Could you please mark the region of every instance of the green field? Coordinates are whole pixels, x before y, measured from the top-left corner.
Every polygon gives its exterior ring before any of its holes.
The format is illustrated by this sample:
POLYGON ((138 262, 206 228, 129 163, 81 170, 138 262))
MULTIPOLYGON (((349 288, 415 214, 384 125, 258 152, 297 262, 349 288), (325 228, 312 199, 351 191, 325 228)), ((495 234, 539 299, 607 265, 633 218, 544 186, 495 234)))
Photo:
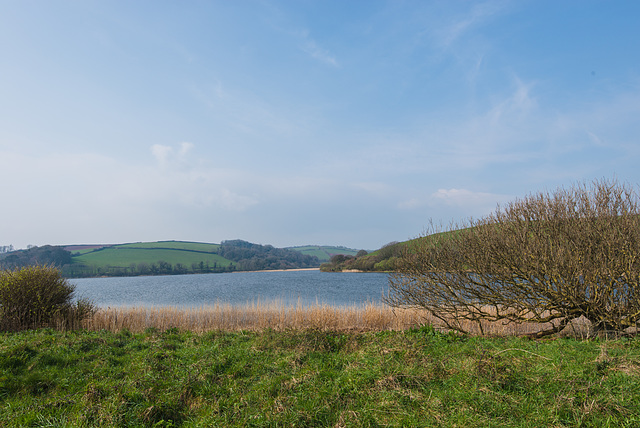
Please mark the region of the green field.
POLYGON ((111 245, 70 245, 62 247, 71 253, 71 263, 63 266, 63 274, 68 277, 149 275, 227 272, 237 270, 287 269, 299 267, 317 267, 321 263, 329 260, 331 256, 336 254, 355 255, 359 250, 338 246, 304 246, 284 248, 285 252, 277 253, 275 263, 268 251, 278 252, 271 246, 263 246, 239 241, 226 241, 221 244, 181 241, 138 242, 111 245), (318 257, 319 263, 303 257, 318 257))
POLYGON ((165 331, 149 329, 145 333, 42 330, 0 334, 0 419, 3 427, 209 427, 373 427, 392 426, 423 427, 640 427, 640 343, 638 339, 609 341, 561 339, 542 342, 514 338, 491 339, 441 334, 427 327, 404 331, 384 331, 363 333, 314 330, 215 332, 197 334, 170 329, 165 331))
POLYGON ((73 277, 84 276, 158 274, 219 272, 231 268, 233 262, 215 253, 220 248, 219 244, 177 241, 161 241, 159 242, 142 242, 111 245, 90 249, 72 249, 72 265, 64 267, 63 273, 73 277))
POLYGON ((216 254, 187 250, 158 248, 150 247, 146 248, 138 247, 115 246, 73 257, 73 263, 102 267, 119 267, 123 268, 128 267, 132 264, 137 265, 141 263, 151 264, 161 261, 167 261, 173 264, 180 263, 186 266, 190 267, 192 263, 198 263, 202 261, 211 265, 215 263, 219 266, 226 266, 230 264, 230 261, 216 254))
POLYGON ((147 242, 131 243, 115 245, 112 247, 119 248, 129 248, 152 249, 169 249, 193 251, 206 252, 213 252, 219 249, 220 245, 218 244, 181 241, 160 241, 156 242, 147 242))
MULTIPOLYGON (((157 262, 162 260, 173 264, 178 263, 186 264, 197 263, 201 261, 212 263, 216 262, 219 265, 228 265, 230 261, 211 253, 215 252, 220 248, 220 244, 180 241, 160 241, 156 242, 141 242, 110 245, 95 249, 72 249, 74 263, 107 267, 127 267, 132 264, 157 262)), ((337 246, 300 246, 285 248, 307 255, 318 257, 320 262, 328 261, 332 255, 339 254, 351 255, 355 256, 358 250, 337 246)))
POLYGON ((78 250, 75 250, 71 251, 72 255, 72 256, 76 256, 93 252, 96 249, 82 249, 78 250))
MULTIPOLYGON (((227 266, 232 262, 212 253, 220 249, 220 244, 179 241, 161 241, 157 242, 141 242, 112 245, 97 249, 84 249, 72 251, 74 263, 102 267, 118 267, 123 268, 128 267, 132 264, 147 263, 154 263, 160 261, 166 261, 173 264, 180 263, 189 266, 193 263, 207 262, 211 265, 216 262, 218 266, 227 266)), ((328 261, 333 254, 355 255, 359 250, 336 246, 299 246, 286 249, 297 251, 305 255, 316 256, 321 262, 328 261)))

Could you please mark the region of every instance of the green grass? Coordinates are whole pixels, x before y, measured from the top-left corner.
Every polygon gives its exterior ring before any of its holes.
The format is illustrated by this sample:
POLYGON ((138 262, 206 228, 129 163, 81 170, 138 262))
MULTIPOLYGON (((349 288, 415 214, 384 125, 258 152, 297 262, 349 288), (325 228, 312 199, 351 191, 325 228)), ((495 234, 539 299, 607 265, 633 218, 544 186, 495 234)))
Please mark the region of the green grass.
POLYGON ((181 263, 189 268, 192 263, 207 262, 211 265, 216 262, 218 266, 226 266, 230 264, 230 261, 216 254, 201 252, 197 252, 192 250, 155 248, 151 247, 147 248, 123 246, 115 246, 73 257, 73 263, 99 267, 127 267, 133 264, 145 263, 149 264, 161 261, 168 261, 173 264, 177 263, 181 263))
POLYGON ((584 341, 565 339, 543 342, 515 339, 462 338, 436 332, 427 327, 401 332, 340 333, 332 331, 309 330, 191 333, 170 329, 163 332, 149 330, 142 334, 79 331, 63 333, 47 330, 0 334, 0 420, 8 427, 64 427, 125 426, 135 427, 268 426, 364 426, 585 427, 635 427, 640 425, 640 340, 584 341))
MULTIPOLYGON (((161 241, 157 242, 141 242, 111 245, 98 248, 90 248, 72 249, 72 265, 65 271, 72 276, 86 274, 106 274, 108 269, 112 274, 115 269, 129 269, 132 265, 136 266, 143 263, 148 265, 162 261, 167 262, 174 266, 179 263, 191 271, 191 265, 202 262, 210 267, 216 265, 218 269, 227 267, 233 262, 214 253, 219 250, 220 244, 180 241, 161 241)), ((358 251, 342 247, 316 246, 305 246, 288 248, 306 255, 317 256, 320 261, 328 261, 331 256, 336 253, 355 255, 358 251)), ((136 272, 127 272, 132 275, 136 272)))
POLYGON ((85 254, 90 253, 95 251, 95 249, 88 248, 86 249, 75 250, 71 251, 71 252, 73 256, 85 254))
POLYGON ((116 245, 113 247, 120 248, 140 248, 144 249, 153 248, 171 249, 204 252, 214 252, 218 250, 220 246, 219 244, 179 241, 160 241, 156 242, 149 242, 131 243, 116 245))

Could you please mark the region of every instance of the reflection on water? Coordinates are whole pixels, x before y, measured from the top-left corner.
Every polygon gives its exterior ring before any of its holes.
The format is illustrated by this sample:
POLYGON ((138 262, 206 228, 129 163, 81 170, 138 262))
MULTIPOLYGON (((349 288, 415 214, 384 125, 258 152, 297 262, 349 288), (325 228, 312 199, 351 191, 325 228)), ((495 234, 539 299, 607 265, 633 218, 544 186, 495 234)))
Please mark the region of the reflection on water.
POLYGON ((217 302, 235 305, 256 302, 268 303, 274 301, 287 305, 303 304, 308 305, 316 303, 337 306, 360 304, 368 302, 379 302, 388 289, 388 275, 383 273, 326 273, 315 270, 310 271, 260 272, 244 272, 215 274, 137 277, 73 279, 69 281, 76 285, 76 297, 86 297, 100 307, 115 306, 162 306, 195 307, 212 304, 217 302))

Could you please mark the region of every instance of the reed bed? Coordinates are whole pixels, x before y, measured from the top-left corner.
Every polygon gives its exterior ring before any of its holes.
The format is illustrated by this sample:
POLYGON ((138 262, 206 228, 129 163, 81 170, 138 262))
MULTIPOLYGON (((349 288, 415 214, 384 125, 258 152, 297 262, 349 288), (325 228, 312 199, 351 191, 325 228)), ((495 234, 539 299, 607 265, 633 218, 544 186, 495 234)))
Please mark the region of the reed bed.
MULTIPOLYGON (((359 305, 343 306, 335 306, 324 304, 305 305, 301 303, 287 305, 279 301, 267 302, 258 301, 239 305, 220 303, 193 308, 165 307, 114 307, 100 308, 83 327, 89 330, 97 330, 142 332, 148 329, 157 329, 163 331, 170 328, 175 328, 196 333, 219 330, 226 331, 259 331, 269 329, 280 331, 291 329, 299 330, 310 329, 341 331, 371 331, 404 330, 430 324, 437 329, 443 329, 438 321, 419 309, 404 309, 392 308, 386 305, 372 302, 359 305)), ((511 324, 483 322, 484 336, 518 336, 536 332, 541 328, 539 324, 511 324)), ((581 336, 589 326, 577 324, 571 327, 567 334, 581 336)), ((469 323, 464 327, 473 334, 480 335, 480 329, 473 323, 469 323)))
POLYGON ((304 305, 299 303, 294 305, 287 305, 277 302, 255 302, 242 305, 235 305, 220 303, 193 308, 165 307, 111 307, 99 309, 85 327, 91 330, 102 330, 119 331, 125 329, 136 333, 151 328, 162 330, 173 328, 195 332, 203 332, 217 330, 232 331, 245 330, 256 331, 268 329, 278 330, 295 329, 348 330, 374 331, 389 330, 401 330, 426 323, 421 313, 414 310, 393 310, 384 305, 372 303, 349 306, 333 306, 325 304, 304 305))

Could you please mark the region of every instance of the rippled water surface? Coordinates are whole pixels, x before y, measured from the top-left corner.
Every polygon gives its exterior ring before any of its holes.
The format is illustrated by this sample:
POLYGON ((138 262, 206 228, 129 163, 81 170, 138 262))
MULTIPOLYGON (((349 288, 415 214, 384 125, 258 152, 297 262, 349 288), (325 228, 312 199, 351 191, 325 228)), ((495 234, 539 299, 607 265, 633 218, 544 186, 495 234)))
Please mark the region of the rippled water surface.
POLYGON ((134 277, 71 279, 71 283, 76 284, 76 296, 90 298, 97 306, 167 306, 194 307, 218 303, 243 304, 256 302, 267 303, 275 301, 287 305, 300 303, 306 305, 315 303, 328 304, 337 306, 359 304, 370 302, 379 302, 388 289, 388 275, 383 273, 327 273, 315 270, 309 271, 263 272, 245 272, 214 274, 134 277))

